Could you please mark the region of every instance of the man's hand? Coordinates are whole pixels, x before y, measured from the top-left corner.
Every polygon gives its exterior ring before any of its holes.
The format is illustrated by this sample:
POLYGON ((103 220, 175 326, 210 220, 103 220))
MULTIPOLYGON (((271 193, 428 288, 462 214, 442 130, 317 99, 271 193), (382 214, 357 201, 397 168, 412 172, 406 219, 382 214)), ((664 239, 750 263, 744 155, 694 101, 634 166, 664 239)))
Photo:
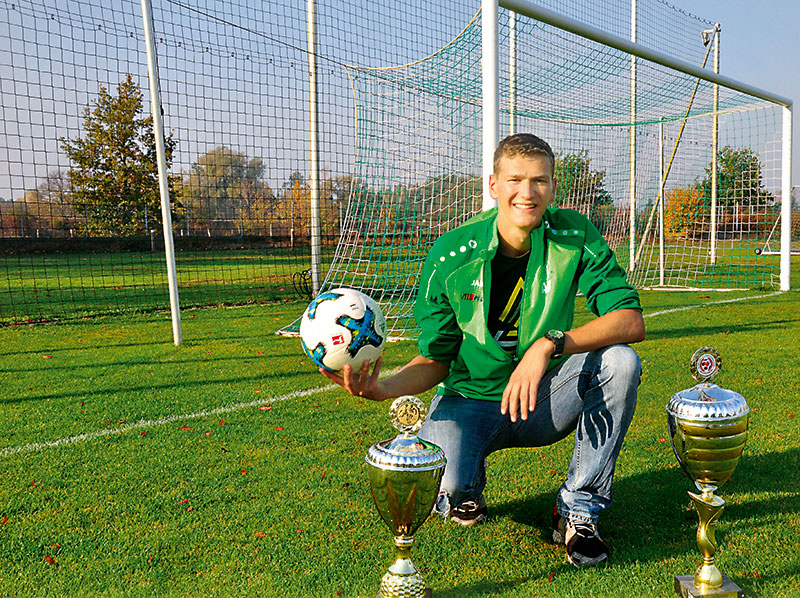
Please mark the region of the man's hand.
POLYGON ((538 386, 545 373, 552 353, 555 348, 553 342, 544 338, 540 338, 530 346, 511 375, 503 393, 501 404, 501 414, 509 414, 512 422, 516 422, 518 412, 523 420, 527 420, 529 412, 535 411, 538 386))
POLYGON ((327 378, 333 382, 341 386, 353 396, 357 396, 376 401, 382 401, 388 398, 384 392, 381 385, 378 380, 380 370, 382 363, 382 356, 376 360, 372 373, 370 375, 370 362, 366 359, 362 364, 360 371, 353 371, 352 367, 347 363, 342 370, 342 375, 320 368, 319 371, 327 378))

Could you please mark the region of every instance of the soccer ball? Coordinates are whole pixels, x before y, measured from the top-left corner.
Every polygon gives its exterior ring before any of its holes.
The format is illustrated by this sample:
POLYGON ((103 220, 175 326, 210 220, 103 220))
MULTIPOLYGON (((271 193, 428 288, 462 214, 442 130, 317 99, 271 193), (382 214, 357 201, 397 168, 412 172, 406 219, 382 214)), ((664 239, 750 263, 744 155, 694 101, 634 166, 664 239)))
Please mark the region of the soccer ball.
POLYGON ((368 360, 372 363, 382 354, 386 337, 386 325, 384 316, 378 304, 367 295, 353 289, 345 288, 336 288, 322 293, 312 300, 302 317, 300 325, 300 335, 303 349, 315 364, 329 371, 339 371, 348 363, 355 369, 361 368, 363 361, 368 360))

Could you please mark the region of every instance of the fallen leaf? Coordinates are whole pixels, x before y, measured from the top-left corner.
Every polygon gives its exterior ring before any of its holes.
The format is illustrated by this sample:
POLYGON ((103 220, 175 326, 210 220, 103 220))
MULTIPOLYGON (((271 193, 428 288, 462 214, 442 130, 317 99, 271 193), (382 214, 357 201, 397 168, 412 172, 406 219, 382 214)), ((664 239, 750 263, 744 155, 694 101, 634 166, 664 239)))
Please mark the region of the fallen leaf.
POLYGON ((5 525, 10 517, 6 516, 2 519, 1 525, 5 525))
POLYGON ((255 535, 257 537, 262 538, 266 536, 264 532, 258 531, 260 532, 256 532, 255 535))
POLYGON ((58 563, 49 555, 45 555, 44 560, 50 565, 58 567, 58 563))
POLYGON ((659 443, 665 443, 666 441, 667 440, 663 437, 659 437, 658 440, 659 443))
POLYGON ((261 393, 261 390, 260 389, 256 389, 255 392, 257 393, 261 393))
POLYGON ((180 430, 186 430, 191 431, 191 429, 190 427, 185 425, 181 425, 180 430))
POLYGON ((194 508, 190 505, 186 507, 186 511, 188 512, 192 510, 194 508))
POLYGON ((223 419, 219 421, 219 425, 221 426, 226 424, 224 423, 226 423, 224 419, 223 419))
POLYGON ((261 351, 257 351, 257 355, 263 355, 263 352, 261 351))
POLYGON ((263 405, 259 407, 260 412, 261 411, 269 411, 273 408, 272 407, 271 405, 263 405))
POLYGON ((555 474, 557 473, 556 470, 552 469, 550 470, 549 471, 550 474, 555 474))
POLYGON ((240 469, 240 473, 243 475, 246 475, 247 474, 247 470, 243 469, 241 471, 240 469))
POLYGON ((555 574, 556 573, 550 573, 549 578, 548 576, 548 581, 549 583, 553 581, 555 574))
POLYGON ((187 498, 175 503, 178 505, 187 503, 190 500, 187 498))
POLYGON ((141 436, 145 436, 147 432, 145 431, 141 431, 140 434, 141 436))
POLYGON ((147 562, 149 565, 152 561, 152 557, 148 557, 147 562))
POLYGON ((210 432, 206 432, 204 435, 205 437, 209 437, 211 434, 210 432))
POLYGON ((44 355, 43 357, 44 359, 48 359, 52 358, 52 355, 44 355))
POLYGON ((795 415, 794 413, 790 413, 788 416, 789 418, 793 418, 795 415))
POLYGON ((55 549, 57 550, 61 548, 60 544, 58 543, 53 543, 55 544, 51 544, 50 547, 55 549))
POLYGON ((282 426, 277 426, 273 429, 276 431, 281 431, 283 430, 282 426))

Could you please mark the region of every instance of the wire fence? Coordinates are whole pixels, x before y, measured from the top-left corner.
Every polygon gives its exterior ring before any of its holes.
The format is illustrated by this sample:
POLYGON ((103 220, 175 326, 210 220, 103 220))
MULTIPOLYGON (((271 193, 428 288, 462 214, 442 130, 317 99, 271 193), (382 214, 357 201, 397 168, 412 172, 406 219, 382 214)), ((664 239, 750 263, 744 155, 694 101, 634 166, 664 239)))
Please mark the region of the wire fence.
MULTIPOLYGON (((167 308, 168 297, 142 20, 138 1, 0 0, 0 111, 0 323, 88 316, 119 310, 167 308)), ((199 0, 153 0, 153 10, 167 146, 174 241, 181 306, 229 304, 289 299, 308 296, 310 262, 309 86, 306 3, 199 0)), ((477 0, 436 3, 408 0, 389 3, 319 0, 316 5, 321 171, 320 197, 323 274, 333 259, 353 197, 366 184, 356 176, 357 118, 352 68, 381 68, 412 63, 433 54, 458 37, 481 7, 477 0)), ((713 25, 659 0, 641 1, 639 5, 637 42, 698 64, 706 51, 700 33, 713 25)), ((630 2, 550 0, 541 4, 619 36, 630 37, 630 2)))

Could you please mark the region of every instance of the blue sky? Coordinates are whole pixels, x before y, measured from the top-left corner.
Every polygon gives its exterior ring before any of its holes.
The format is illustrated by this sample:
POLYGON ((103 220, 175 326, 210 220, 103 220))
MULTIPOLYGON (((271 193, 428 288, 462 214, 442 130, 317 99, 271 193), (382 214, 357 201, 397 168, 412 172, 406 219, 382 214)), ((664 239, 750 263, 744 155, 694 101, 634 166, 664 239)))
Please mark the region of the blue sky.
POLYGON ((800 99, 800 11, 800 3, 796 0, 763 0, 757 3, 750 0, 667 0, 673 5, 704 19, 721 23, 720 52, 720 70, 721 74, 778 94, 793 100, 793 152, 792 177, 793 185, 800 185, 800 99))

